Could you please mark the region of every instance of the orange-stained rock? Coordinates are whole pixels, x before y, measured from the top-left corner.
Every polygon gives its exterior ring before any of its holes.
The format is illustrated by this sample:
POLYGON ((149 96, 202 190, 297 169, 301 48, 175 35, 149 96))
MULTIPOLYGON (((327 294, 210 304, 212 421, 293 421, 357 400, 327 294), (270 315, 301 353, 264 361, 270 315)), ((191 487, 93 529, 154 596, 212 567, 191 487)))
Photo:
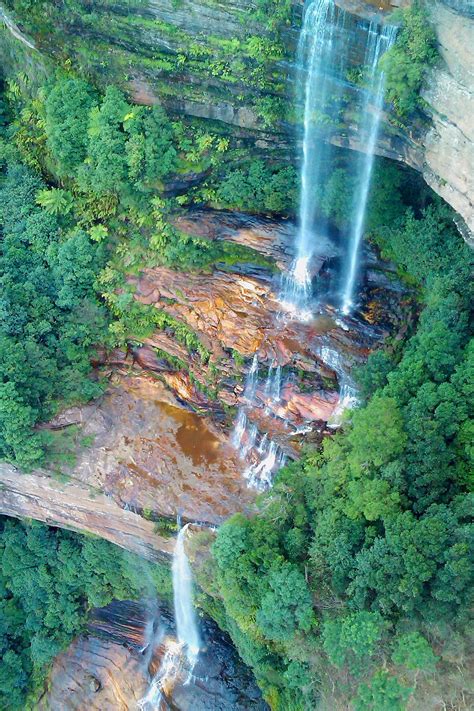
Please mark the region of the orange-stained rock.
MULTIPOLYGON (((123 506, 138 510, 149 509, 163 516, 176 517, 178 512, 187 520, 217 522, 250 504, 254 497, 241 476, 242 466, 227 443, 227 436, 208 419, 186 410, 160 381, 134 375, 120 377, 97 403, 82 408, 83 429, 81 435, 94 438, 91 446, 80 451, 75 466, 67 472, 76 480, 106 492, 123 506)), ((165 375, 175 380, 171 384, 181 395, 183 402, 188 397, 190 384, 181 373, 165 375)))

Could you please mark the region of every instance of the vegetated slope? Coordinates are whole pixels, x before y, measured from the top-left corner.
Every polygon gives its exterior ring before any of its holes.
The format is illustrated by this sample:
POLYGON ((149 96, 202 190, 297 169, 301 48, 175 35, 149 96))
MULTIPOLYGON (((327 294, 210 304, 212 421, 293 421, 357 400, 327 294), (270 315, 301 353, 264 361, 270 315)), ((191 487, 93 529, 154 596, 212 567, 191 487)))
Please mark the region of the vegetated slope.
POLYGON ((216 581, 203 580, 204 588, 215 591, 214 614, 230 632, 244 659, 252 666, 274 709, 346 708, 348 703, 357 711, 435 708, 441 703, 464 710, 469 707, 467 626, 472 595, 472 470, 473 344, 470 327, 470 264, 472 255, 452 224, 450 212, 441 204, 434 204, 416 216, 410 210, 390 227, 374 229, 374 237, 418 288, 424 305, 416 333, 400 348, 373 353, 359 377, 365 403, 337 435, 280 472, 273 490, 261 498, 258 516, 234 516, 220 529, 214 549, 216 581))

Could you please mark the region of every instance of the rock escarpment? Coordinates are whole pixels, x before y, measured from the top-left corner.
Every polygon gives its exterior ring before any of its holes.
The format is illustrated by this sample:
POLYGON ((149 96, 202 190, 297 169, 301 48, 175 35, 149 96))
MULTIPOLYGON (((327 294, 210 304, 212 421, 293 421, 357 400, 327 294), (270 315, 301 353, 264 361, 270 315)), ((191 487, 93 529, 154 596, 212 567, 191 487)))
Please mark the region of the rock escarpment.
MULTIPOLYGON (((40 710, 61 709, 65 711, 136 711, 140 699, 145 695, 150 679, 160 664, 164 641, 168 635, 174 635, 174 623, 166 609, 158 610, 150 600, 147 605, 130 602, 115 602, 104 609, 93 610, 87 633, 74 641, 67 651, 58 656, 51 671, 49 687, 39 705, 40 710), (152 620, 155 628, 149 628, 152 620)), ((267 707, 250 673, 240 661, 229 641, 210 620, 201 620, 201 626, 205 645, 190 680, 182 679, 163 702, 163 708, 171 708, 177 711, 209 711, 265 711, 267 707)))
POLYGON ((474 245, 474 120, 474 15, 467 17, 455 11, 456 6, 462 10, 462 3, 447 3, 435 2, 430 5, 431 18, 436 28, 442 62, 430 72, 427 83, 422 95, 428 106, 432 124, 423 140, 424 152, 423 174, 428 184, 462 216, 472 234, 470 239, 474 245))
MULTIPOLYGON (((47 53, 57 53, 58 45, 81 66, 85 63, 100 82, 121 84, 139 104, 163 103, 171 112, 225 124, 235 140, 251 147, 254 155, 261 151, 294 160, 294 128, 289 104, 293 99, 294 59, 303 2, 294 0, 287 22, 280 22, 279 39, 252 0, 236 0, 225 4, 204 0, 184 0, 177 4, 171 0, 105 4, 93 8, 85 0, 66 13, 51 16, 42 32, 36 28, 38 48, 47 53)), ((379 138, 377 152, 419 170, 431 187, 457 211, 469 231, 474 231, 473 136, 473 74, 474 18, 468 2, 436 0, 428 5, 439 43, 440 61, 430 73, 423 96, 432 125, 400 129, 387 122, 379 138)), ((356 66, 362 62, 367 21, 374 18, 384 21, 392 9, 409 5, 409 0, 374 2, 359 0, 338 0, 337 4, 348 13, 345 27, 351 46, 350 63, 356 66)), ((356 150, 363 148, 349 112, 330 140, 356 150)), ((27 16, 14 18, 28 27, 27 16)), ((347 83, 348 97, 353 91, 347 83)))
POLYGON ((99 491, 77 481, 58 481, 45 471, 28 474, 22 474, 13 467, 0 462, 0 514, 26 519, 35 519, 50 525, 62 527, 83 533, 90 533, 105 539, 123 548, 155 561, 171 555, 173 548, 173 541, 156 534, 152 523, 144 519, 135 512, 125 510, 115 501, 99 491))
MULTIPOLYGON (((44 471, 24 476, 6 467, 1 477, 0 512, 94 533, 139 553, 142 539, 146 556, 170 552, 170 540, 154 536, 154 524, 142 517, 175 519, 178 513, 186 520, 218 524, 233 513, 251 507, 255 496, 243 477, 244 465, 228 442, 236 407, 245 401, 245 376, 258 349, 261 378, 250 417, 262 433, 268 432, 290 457, 298 456, 301 429, 310 430, 317 442, 338 403, 336 373, 322 359, 322 348, 338 352, 347 371, 364 359, 386 334, 405 328, 404 296, 390 266, 368 251, 366 276, 359 316, 342 327, 331 310, 307 324, 292 320, 279 321, 279 275, 271 270, 246 263, 232 265, 233 273, 219 266, 210 273, 179 273, 159 266, 131 278, 137 300, 170 314, 191 329, 210 353, 208 362, 189 352, 169 329, 155 332, 141 343, 131 339, 128 349, 97 354, 99 373, 109 378, 109 386, 102 398, 92 404, 64 412, 45 426, 55 430, 76 425, 91 444, 78 448, 75 465, 62 466, 62 474, 69 479, 63 484, 44 471), (281 367, 281 390, 278 402, 272 402, 264 383, 271 365, 281 367)), ((256 248, 283 268, 291 261, 295 227, 293 222, 199 210, 183 214, 176 222, 182 231, 210 239, 225 239, 256 248)), ((328 283, 334 275, 340 249, 335 238, 325 237, 312 267, 328 283)))

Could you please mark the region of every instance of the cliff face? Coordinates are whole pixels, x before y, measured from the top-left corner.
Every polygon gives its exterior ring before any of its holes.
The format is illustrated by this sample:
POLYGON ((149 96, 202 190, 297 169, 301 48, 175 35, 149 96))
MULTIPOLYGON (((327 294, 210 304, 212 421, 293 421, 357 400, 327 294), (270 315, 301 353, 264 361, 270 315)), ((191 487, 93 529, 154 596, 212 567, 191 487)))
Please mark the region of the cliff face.
MULTIPOLYGON (((166 640, 174 635, 174 622, 166 609, 160 610, 154 609, 153 600, 147 605, 126 601, 113 603, 105 608, 93 610, 86 634, 75 640, 67 650, 56 658, 50 676, 48 688, 39 705, 40 711, 61 709, 65 711, 135 711, 161 661, 166 640), (154 634, 150 636, 150 622, 154 622, 154 634)), ((201 625, 205 646, 191 677, 180 679, 163 700, 160 709, 204 711, 208 709, 223 711, 265 711, 268 707, 264 702, 252 676, 239 659, 229 640, 208 620, 202 619, 201 625)))
MULTIPOLYGON (((303 6, 302 0, 294 0, 286 20, 279 23, 279 39, 251 0, 234 0, 225 4, 207 0, 159 0, 134 0, 128 3, 92 4, 82 0, 75 9, 45 17, 42 28, 35 28, 38 49, 55 55, 60 51, 72 58, 75 65, 101 82, 122 85, 138 103, 164 103, 170 112, 222 123, 235 139, 253 145, 253 152, 264 151, 292 161, 294 156, 294 127, 291 107, 294 95, 294 59, 303 6)), ((377 148, 379 154, 403 162, 420 171, 430 185, 458 212, 470 231, 474 230, 474 187, 472 175, 473 156, 473 75, 474 19, 468 3, 436 0, 428 5, 438 38, 442 62, 431 72, 423 95, 432 123, 428 129, 399 130, 388 124, 380 136, 377 148)), ((390 10, 409 4, 409 0, 366 1, 362 0, 338 0, 338 5, 348 12, 345 28, 351 46, 350 61, 354 66, 362 62, 366 21, 375 17, 383 21, 390 10)), ((340 132, 332 136, 334 142, 356 150, 361 148, 351 117, 347 116, 340 132)), ((27 16, 18 18, 20 25, 29 29, 27 16)), ((18 40, 18 28, 10 23, 10 30, 18 40)))
POLYGON ((462 3, 445 3, 453 8, 447 7, 439 2, 431 4, 430 13, 437 32, 442 64, 431 72, 423 96, 428 105, 433 124, 423 140, 424 154, 423 175, 432 188, 446 200, 464 219, 470 230, 474 234, 474 19, 455 12, 454 7, 461 7, 462 3))

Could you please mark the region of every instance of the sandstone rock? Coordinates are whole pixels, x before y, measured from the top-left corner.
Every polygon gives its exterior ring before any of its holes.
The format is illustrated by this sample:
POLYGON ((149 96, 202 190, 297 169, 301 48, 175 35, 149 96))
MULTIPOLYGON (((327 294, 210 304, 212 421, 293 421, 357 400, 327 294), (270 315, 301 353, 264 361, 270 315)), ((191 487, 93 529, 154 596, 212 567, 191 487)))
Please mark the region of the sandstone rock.
POLYGON ((124 510, 114 500, 89 486, 72 480, 63 483, 49 476, 47 472, 36 472, 32 474, 23 474, 10 465, 0 463, 0 514, 21 518, 32 518, 48 524, 78 531, 92 533, 134 553, 153 560, 159 560, 171 554, 173 550, 173 541, 155 534, 153 524, 131 511, 124 510))
MULTIPOLYGON (((145 695, 151 676, 159 666, 163 645, 153 648, 153 640, 149 628, 150 614, 154 615, 157 637, 160 629, 166 635, 174 635, 174 623, 166 608, 158 610, 151 600, 147 605, 125 601, 112 603, 105 608, 93 611, 87 634, 76 639, 67 650, 56 658, 50 676, 49 685, 39 705, 39 711, 136 711, 139 700, 145 695)), ((183 678, 171 689, 167 702, 176 711, 264 711, 268 708, 264 702, 252 676, 239 659, 229 640, 210 620, 204 619, 200 623, 205 645, 190 680, 183 678)))

